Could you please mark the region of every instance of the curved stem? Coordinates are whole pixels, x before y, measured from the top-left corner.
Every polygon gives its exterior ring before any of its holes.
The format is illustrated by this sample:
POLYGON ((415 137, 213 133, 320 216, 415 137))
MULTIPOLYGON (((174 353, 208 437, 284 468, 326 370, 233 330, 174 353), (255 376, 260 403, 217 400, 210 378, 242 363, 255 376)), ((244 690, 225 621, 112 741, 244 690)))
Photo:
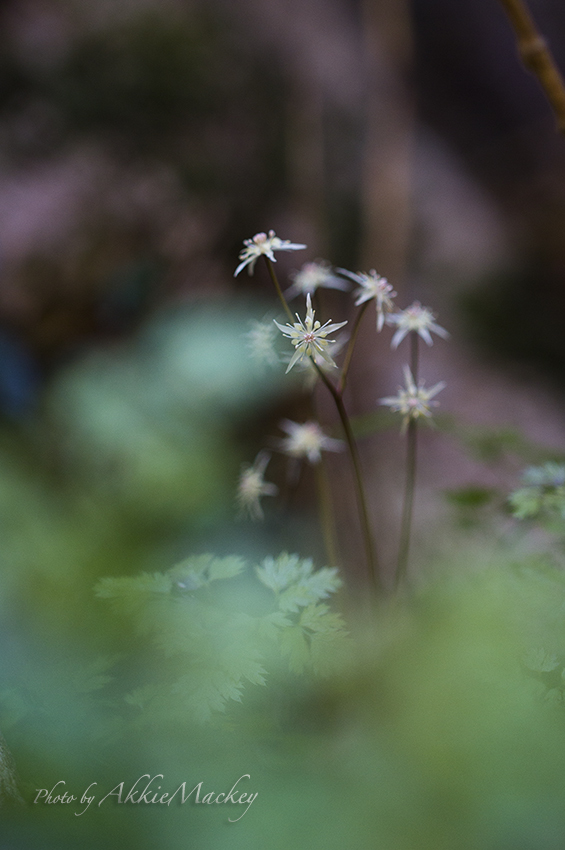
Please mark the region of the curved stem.
POLYGON ((275 287, 278 296, 289 319, 291 324, 294 324, 295 318, 292 313, 284 296, 274 269, 273 264, 269 257, 264 254, 271 279, 275 287))
POLYGON ((356 495, 370 579, 375 591, 380 590, 380 579, 378 571, 378 563, 370 526, 361 470, 361 466, 358 452, 349 418, 339 392, 312 358, 313 364, 322 380, 334 399, 343 428, 353 468, 356 495))
POLYGON ((366 309, 367 309, 369 303, 368 301, 363 303, 356 317, 347 349, 343 367, 342 366, 341 376, 339 384, 339 393, 342 394, 344 392, 349 368, 357 336, 362 318, 366 309))

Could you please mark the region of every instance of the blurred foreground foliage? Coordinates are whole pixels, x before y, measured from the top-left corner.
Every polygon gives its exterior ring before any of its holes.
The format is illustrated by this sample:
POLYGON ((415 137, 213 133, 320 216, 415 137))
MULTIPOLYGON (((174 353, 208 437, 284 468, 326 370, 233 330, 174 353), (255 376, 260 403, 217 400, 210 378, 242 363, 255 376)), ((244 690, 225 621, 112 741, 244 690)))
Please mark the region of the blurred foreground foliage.
MULTIPOLYGON (((52 648, 47 647, 32 676, 43 689, 37 707, 43 722, 22 718, 6 729, 22 775, 26 798, 62 778, 76 795, 96 780, 97 800, 123 781, 126 792, 142 774, 163 775, 158 784, 172 792, 185 780, 189 790, 202 780, 206 791, 227 792, 238 778, 259 795, 240 822, 226 822, 241 813, 189 803, 168 807, 142 804, 93 806, 80 819, 72 817, 81 807, 40 805, 4 811, 10 847, 47 846, 72 847, 79 838, 87 846, 151 846, 184 847, 189 840, 201 848, 291 846, 370 848, 558 848, 565 837, 564 793, 565 721, 563 698, 565 581, 562 574, 542 564, 516 567, 499 563, 463 577, 446 576, 413 597, 375 610, 372 623, 350 610, 351 639, 337 668, 319 682, 274 668, 267 677, 267 687, 253 690, 248 682, 228 722, 201 724, 187 714, 153 711, 149 725, 133 721, 118 730, 106 722, 112 705, 99 696, 113 687, 102 670, 85 669, 86 648, 76 652, 71 666, 53 665, 52 648)), ((239 651, 238 631, 227 619, 208 646, 209 658, 239 651)), ((137 673, 124 667, 123 679, 137 673)), ((185 678, 196 674, 187 664, 185 678)), ((32 679, 29 659, 25 671, 32 679)))
POLYGON ((234 553, 233 496, 241 437, 250 419, 275 402, 281 390, 272 375, 253 367, 245 347, 246 314, 191 305, 159 316, 128 345, 94 352, 59 376, 46 398, 42 415, 21 432, 5 427, 0 439, 0 525, 2 532, 0 583, 0 727, 15 760, 26 805, 3 808, 0 848, 211 848, 294 847, 402 850, 555 849, 565 841, 565 576, 548 558, 512 556, 508 548, 461 550, 409 597, 385 601, 372 610, 343 596, 344 619, 330 608, 329 599, 339 584, 336 573, 295 555, 259 555, 252 544, 234 553), (125 794, 144 773, 156 777, 164 792, 203 783, 203 792, 227 793, 237 780, 258 796, 240 821, 241 806, 179 805, 96 803, 123 781, 125 794), (92 782, 96 800, 81 817, 82 805, 32 803, 38 791, 61 781, 78 799, 92 782))

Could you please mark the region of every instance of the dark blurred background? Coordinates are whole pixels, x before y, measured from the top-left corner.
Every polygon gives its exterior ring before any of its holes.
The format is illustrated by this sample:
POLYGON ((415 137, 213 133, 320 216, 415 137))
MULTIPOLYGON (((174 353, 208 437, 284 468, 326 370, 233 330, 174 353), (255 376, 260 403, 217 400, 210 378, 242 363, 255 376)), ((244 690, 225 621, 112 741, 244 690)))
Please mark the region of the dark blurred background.
MULTIPOLYGON (((489 648, 500 645, 504 582, 483 622, 484 596, 460 603, 468 620, 454 640, 450 593, 424 619, 421 657, 413 654, 414 636, 401 630, 401 663, 386 662, 381 694, 359 677, 297 709, 276 703, 287 684, 272 693, 280 728, 295 731, 284 711, 294 712, 311 747, 301 786, 293 761, 279 760, 277 744, 254 726, 225 762, 222 737, 194 735, 180 747, 177 731, 136 732, 112 755, 112 713, 135 712, 121 697, 132 671, 119 653, 132 649, 127 620, 109 614, 92 589, 102 577, 161 572, 191 554, 209 551, 258 559, 286 548, 324 563, 311 468, 289 481, 286 460, 274 452, 266 477, 280 485, 281 500, 265 499, 265 524, 235 523, 234 493, 241 461, 249 461, 278 434, 278 420, 311 415, 299 381, 252 364, 243 337, 251 319, 273 318, 273 294, 264 268, 232 278, 243 239, 273 228, 281 238, 308 244, 307 252, 278 255, 280 277, 318 256, 352 271, 375 269, 394 285, 399 309, 418 299, 433 309, 452 337, 420 353, 426 385, 446 380, 436 431, 421 430, 413 562, 462 551, 459 534, 491 543, 510 522, 505 501, 526 462, 565 456, 563 377, 565 369, 565 144, 538 83, 520 65, 511 28, 497 0, 5 0, 0 6, 0 715, 0 728, 14 754, 27 793, 68 775, 95 781, 94 763, 109 783, 172 765, 187 782, 207 760, 209 771, 247 770, 248 754, 277 773, 276 791, 255 833, 264 847, 266 823, 289 824, 295 841, 277 827, 277 847, 295 846, 318 826, 311 813, 330 790, 337 814, 345 786, 371 814, 376 786, 383 811, 397 798, 392 836, 408 811, 432 811, 427 769, 390 769, 398 784, 386 789, 388 742, 368 751, 362 729, 377 705, 385 724, 408 708, 397 738, 428 765, 427 740, 440 752, 453 704, 465 704, 461 737, 481 778, 485 759, 473 754, 477 741, 501 743, 501 765, 519 738, 529 764, 529 702, 506 738, 507 702, 502 701, 486 737, 471 697, 483 674, 466 655, 468 633, 489 648), (464 681, 445 697, 445 715, 435 711, 455 668, 464 681), (367 710, 363 720, 342 705, 351 692, 367 710), (428 677, 429 658, 439 659, 437 671, 428 677), (322 720, 328 737, 316 738, 322 720)), ((371 307, 361 333, 345 401, 355 420, 380 552, 385 563, 394 563, 401 507, 404 449, 396 424, 375 436, 377 399, 395 394, 406 353, 390 351, 390 328, 377 337, 371 307)), ((438 815, 428 845, 454 847, 452 836, 466 833, 467 788, 457 742, 437 759, 438 815), (461 772, 461 805, 442 796, 461 772)), ((331 456, 330 461, 344 577, 361 586, 364 572, 347 457, 331 456)), ((142 820, 131 821, 122 845, 115 813, 97 819, 91 846, 185 846, 185 821, 167 819, 145 833, 142 820)), ((505 834, 484 847, 512 846, 513 827, 541 810, 537 796, 510 798, 504 774, 491 798, 502 797, 468 841, 492 823, 505 834)), ((55 830, 16 818, 10 847, 77 846, 68 816, 60 815, 55 830)), ((565 6, 553 0, 530 0, 531 11, 561 67, 565 69, 565 6)), ((204 815, 190 836, 202 848, 253 846, 218 826, 209 833, 204 815)), ((352 318, 351 299, 338 292, 323 292, 322 320, 352 318)), ((319 392, 315 400, 327 433, 339 434, 331 403, 319 392)), ((413 847, 424 840, 418 813, 413 833, 394 846, 413 847)), ((514 671, 514 646, 502 652, 505 670, 514 671)), ((461 571, 475 569, 474 553, 457 561, 461 571)), ((561 825, 563 802, 555 796, 555 822, 561 825)), ((372 846, 372 821, 358 847, 372 846)), ((323 829, 312 846, 332 846, 323 829)), ((352 845, 345 825, 339 847, 352 845)), ((375 643, 367 640, 369 671, 375 643)))
MULTIPOLYGON (((559 318, 563 287, 563 144, 538 83, 520 67, 510 26, 495 0, 453 4, 447 0, 264 2, 135 2, 18 2, 2 3, 0 117, 1 400, 6 417, 19 417, 34 406, 45 380, 87 346, 128 334, 160 305, 230 290, 234 259, 244 237, 271 226, 337 264, 353 268, 377 267, 401 291, 433 289, 460 307, 482 341, 558 377, 565 354, 559 318)), ((533 0, 531 8, 558 61, 563 61, 565 14, 556 2, 533 0)))

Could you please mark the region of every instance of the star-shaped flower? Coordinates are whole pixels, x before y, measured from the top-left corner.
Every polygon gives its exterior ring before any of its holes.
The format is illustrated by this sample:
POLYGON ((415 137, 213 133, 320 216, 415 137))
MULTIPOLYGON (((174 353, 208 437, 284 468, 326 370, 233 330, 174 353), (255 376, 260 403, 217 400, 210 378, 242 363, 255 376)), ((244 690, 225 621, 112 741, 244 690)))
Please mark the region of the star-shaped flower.
POLYGON ((297 313, 297 323, 282 325, 274 320, 276 325, 283 334, 290 339, 295 347, 295 351, 290 361, 286 372, 288 373, 297 362, 306 356, 315 358, 317 354, 332 366, 336 365, 327 350, 334 340, 326 339, 327 335, 344 326, 347 322, 336 323, 332 324, 330 319, 323 325, 314 318, 315 314, 311 304, 311 298, 308 293, 306 301, 307 307, 306 319, 302 321, 297 313))
POLYGON ((274 251, 291 251, 305 249, 307 246, 303 244, 293 243, 288 240, 282 240, 276 236, 274 231, 270 230, 268 234, 262 233, 257 234, 251 239, 244 239, 245 248, 239 253, 239 258, 242 262, 237 267, 233 277, 235 277, 248 265, 248 273, 252 276, 256 261, 262 255, 267 256, 272 262, 276 262, 274 251))
POLYGON ((391 343, 391 348, 396 349, 400 343, 410 332, 415 331, 430 347, 433 343, 430 330, 445 339, 449 338, 449 334, 446 330, 435 323, 435 315, 429 308, 423 307, 417 300, 413 304, 404 310, 391 315, 387 319, 387 324, 393 325, 397 325, 397 330, 393 336, 391 343))
POLYGON ((343 442, 329 437, 325 434, 317 422, 309 421, 301 424, 286 419, 280 422, 279 427, 289 435, 279 440, 278 444, 282 451, 292 457, 299 458, 306 458, 310 463, 315 464, 321 460, 321 450, 340 451, 344 448, 343 442))
MULTIPOLYGON (((311 391, 314 387, 319 379, 319 374, 317 367, 326 373, 330 373, 338 368, 333 360, 343 349, 349 339, 349 335, 344 331, 338 335, 335 341, 329 342, 327 351, 332 361, 331 365, 320 354, 316 353, 313 358, 307 357, 296 363, 296 370, 303 375, 303 384, 305 391, 311 391)), ((291 358, 291 354, 281 356, 282 360, 288 363, 291 358)))
POLYGON ((388 283, 387 279, 379 275, 375 270, 371 270, 368 274, 364 272, 353 273, 344 269, 337 269, 339 273, 346 276, 359 285, 359 288, 353 293, 356 298, 355 305, 358 306, 370 300, 374 299, 376 303, 377 319, 377 331, 380 332, 384 325, 386 315, 393 311, 394 306, 393 300, 397 295, 392 286, 388 283))
POLYGON ((312 295, 319 288, 325 288, 338 289, 346 292, 350 286, 344 281, 339 278, 333 273, 329 264, 321 260, 314 262, 305 263, 300 270, 293 272, 290 276, 294 283, 285 291, 285 296, 290 300, 300 294, 305 295, 309 294, 312 295))
POLYGON ((387 397, 379 400, 381 404, 386 405, 394 412, 399 412, 404 416, 401 433, 405 432, 410 420, 416 420, 421 417, 432 418, 431 407, 439 405, 437 401, 432 401, 433 397, 445 387, 445 382, 440 382, 430 389, 426 389, 421 382, 417 387, 411 372, 407 364, 404 368, 405 387, 399 387, 397 397, 387 397))
POLYGON ((253 465, 244 464, 239 479, 236 498, 242 514, 247 513, 252 520, 262 520, 263 512, 260 502, 261 496, 276 496, 279 490, 275 485, 264 480, 264 473, 270 459, 270 455, 262 451, 257 456, 253 465))

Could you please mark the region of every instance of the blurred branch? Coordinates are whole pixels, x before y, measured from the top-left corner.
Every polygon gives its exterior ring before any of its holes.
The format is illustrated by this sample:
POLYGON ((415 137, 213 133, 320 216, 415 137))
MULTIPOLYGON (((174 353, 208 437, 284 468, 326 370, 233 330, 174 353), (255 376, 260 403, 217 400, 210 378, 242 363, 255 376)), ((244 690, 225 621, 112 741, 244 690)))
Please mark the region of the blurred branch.
POLYGON ((522 0, 500 0, 516 33, 519 54, 525 67, 537 78, 545 93, 553 109, 557 123, 558 130, 565 135, 565 82, 545 41, 538 31, 528 9, 522 0))

